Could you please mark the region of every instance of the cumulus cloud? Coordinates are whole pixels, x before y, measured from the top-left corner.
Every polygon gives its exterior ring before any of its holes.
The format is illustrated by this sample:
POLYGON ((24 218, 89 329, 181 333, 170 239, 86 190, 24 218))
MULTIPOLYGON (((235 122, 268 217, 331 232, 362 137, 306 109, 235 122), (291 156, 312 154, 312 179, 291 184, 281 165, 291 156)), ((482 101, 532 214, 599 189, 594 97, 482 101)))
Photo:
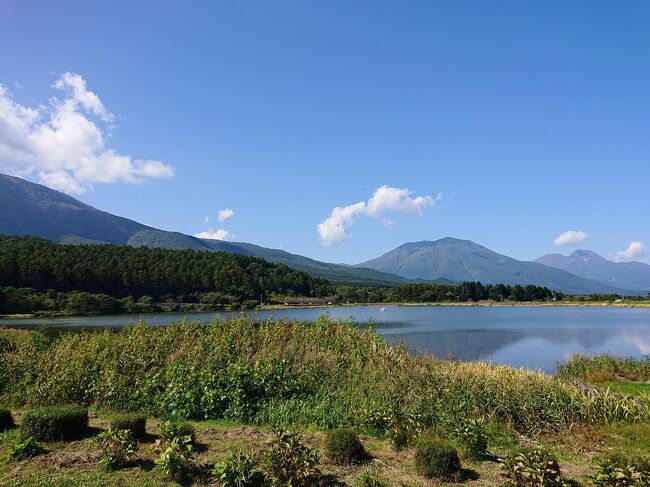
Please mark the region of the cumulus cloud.
POLYGON ((18 103, 6 87, 0 84, 0 170, 23 177, 34 178, 51 187, 68 193, 79 194, 91 188, 93 183, 111 183, 116 182, 139 183, 147 179, 157 179, 174 176, 173 167, 156 160, 140 159, 118 153, 107 145, 108 131, 116 117, 104 106, 97 94, 87 89, 85 81, 80 75, 66 72, 52 85, 63 97, 52 97, 46 105, 31 107, 18 103))
POLYGON ((641 241, 631 241, 627 249, 619 251, 615 254, 614 260, 618 262, 624 262, 636 260, 643 258, 645 255, 645 248, 641 241))
POLYGON ((218 214, 218 220, 219 222, 223 222, 227 219, 233 216, 234 216, 235 212, 231 209, 226 209, 220 210, 218 214))
POLYGON ((569 230, 559 235, 554 241, 554 246, 578 245, 588 237, 588 235, 586 232, 579 230, 569 230))
POLYGON ((228 240, 235 237, 228 230, 224 229, 218 229, 216 230, 212 230, 201 232, 194 234, 194 237, 205 239, 224 240, 228 240))
MULTIPOLYGON (((436 207, 442 198, 439 193, 436 197, 428 196, 412 196, 412 191, 406 188, 398 188, 385 185, 376 189, 371 198, 366 202, 361 202, 343 207, 335 207, 329 216, 316 226, 321 243, 327 246, 344 241, 347 237, 347 231, 357 220, 361 216, 366 216, 377 219, 385 217, 388 213, 412 213, 421 214, 426 207, 436 207)), ((395 223, 390 219, 384 218, 383 222, 385 226, 390 227, 395 223)))

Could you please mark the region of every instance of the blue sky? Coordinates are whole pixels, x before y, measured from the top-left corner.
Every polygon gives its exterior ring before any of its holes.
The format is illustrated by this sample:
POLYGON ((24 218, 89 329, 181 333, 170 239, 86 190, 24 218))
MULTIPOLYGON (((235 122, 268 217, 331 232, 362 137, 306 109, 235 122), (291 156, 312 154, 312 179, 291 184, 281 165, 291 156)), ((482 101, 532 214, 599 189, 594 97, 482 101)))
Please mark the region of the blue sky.
POLYGON ((157 227, 189 233, 223 230, 233 239, 286 250, 328 261, 353 263, 372 258, 405 242, 450 236, 470 239, 513 257, 530 260, 549 252, 568 253, 581 246, 611 257, 638 241, 623 258, 649 259, 650 227, 650 2, 579 2, 380 2, 376 1, 268 2, 47 2, 15 0, 0 5, 0 122, 0 170, 68 188, 89 205, 157 227), (574 246, 555 246, 554 239, 570 229, 588 236, 574 246), (325 246, 316 226, 325 220, 330 227, 325 246), (326 221, 335 207, 350 207, 341 215, 326 221), (217 214, 230 208, 235 214, 219 223, 217 214), (388 186, 372 201, 373 191, 388 186))

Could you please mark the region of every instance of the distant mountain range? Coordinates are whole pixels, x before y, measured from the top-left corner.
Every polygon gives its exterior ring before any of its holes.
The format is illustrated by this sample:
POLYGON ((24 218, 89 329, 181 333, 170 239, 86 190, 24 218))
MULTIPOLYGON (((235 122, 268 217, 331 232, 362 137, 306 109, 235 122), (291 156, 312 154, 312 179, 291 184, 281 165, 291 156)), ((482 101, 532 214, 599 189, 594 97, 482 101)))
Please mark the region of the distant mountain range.
POLYGON ((246 243, 201 239, 180 233, 164 231, 98 210, 58 191, 12 176, 0 175, 0 234, 40 236, 60 243, 87 244, 109 243, 122 245, 229 252, 263 258, 338 283, 385 286, 417 281, 450 282, 479 281, 483 283, 534 284, 573 294, 609 293, 624 294, 645 294, 650 288, 650 266, 639 263, 618 264, 607 260, 594 253, 589 254, 590 265, 585 265, 578 252, 566 257, 556 254, 545 256, 534 262, 520 261, 494 252, 471 241, 446 238, 439 240, 407 243, 375 259, 353 266, 322 262, 299 255, 246 243))
POLYGON ((650 265, 639 262, 613 262, 592 251, 586 250, 577 250, 567 257, 560 254, 548 254, 536 259, 536 262, 552 267, 564 270, 581 277, 604 284, 613 286, 634 292, 640 290, 647 292, 650 291, 650 265))
POLYGON ((463 281, 479 281, 485 284, 534 284, 573 294, 610 293, 623 293, 622 289, 610 284, 605 284, 589 280, 559 269, 535 262, 520 261, 492 251, 471 241, 451 238, 444 238, 439 240, 407 243, 381 256, 358 265, 412 279, 432 280, 447 279, 458 282, 463 281))
POLYGON ((372 270, 337 264, 326 263, 280 250, 270 249, 251 244, 197 238, 180 233, 160 230, 98 210, 58 191, 15 177, 0 174, 0 234, 38 236, 62 243, 85 244, 111 243, 120 245, 143 246, 171 249, 190 249, 208 251, 223 251, 263 258, 271 262, 282 263, 292 268, 306 272, 315 277, 324 278, 336 283, 387 286, 408 282, 404 278, 372 270))

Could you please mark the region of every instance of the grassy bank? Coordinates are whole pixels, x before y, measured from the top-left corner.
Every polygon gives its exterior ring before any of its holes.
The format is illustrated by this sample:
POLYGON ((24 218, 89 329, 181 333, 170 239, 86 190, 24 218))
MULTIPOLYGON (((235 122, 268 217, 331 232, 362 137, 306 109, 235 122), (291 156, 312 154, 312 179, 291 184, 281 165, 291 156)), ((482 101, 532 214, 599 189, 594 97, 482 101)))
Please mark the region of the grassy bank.
MULTIPOLYGON (((98 412, 91 417, 92 434, 77 441, 46 443, 47 452, 31 460, 9 460, 8 451, 19 440, 17 429, 0 434, 0 485, 172 485, 154 460, 160 455, 155 443, 161 422, 169 418, 192 419, 200 445, 194 454, 197 464, 211 466, 237 450, 257 452, 268 447, 272 424, 302 430, 305 443, 317 451, 323 451, 326 431, 345 425, 360 433, 371 459, 359 465, 336 466, 321 454, 320 469, 326 485, 432 485, 415 471, 413 442, 427 432, 458 446, 465 471, 459 479, 469 484, 498 485, 504 481, 498 459, 524 446, 541 445, 558 455, 566 476, 582 483, 594 469, 593 458, 620 450, 632 456, 647 452, 647 438, 650 431, 650 402, 642 396, 622 396, 604 388, 573 385, 577 372, 554 377, 534 372, 480 363, 437 361, 428 355, 412 356, 405 346, 390 347, 376 332, 323 318, 314 324, 282 321, 258 322, 245 319, 210 323, 180 323, 163 328, 143 324, 119 331, 64 333, 53 339, 37 331, 0 329, 0 405, 11 407, 18 424, 25 409, 47 405, 79 404, 98 412), (123 469, 109 472, 99 466, 101 451, 95 436, 106 429, 111 416, 124 411, 139 411, 150 417, 148 432, 133 462, 123 469), (485 435, 490 452, 477 459, 464 453, 466 443, 478 436, 485 435), (381 484, 361 482, 366 473, 381 484)), ((214 482, 214 478, 196 476, 192 483, 214 482)), ((578 371, 589 368, 572 364, 565 369, 578 371)))

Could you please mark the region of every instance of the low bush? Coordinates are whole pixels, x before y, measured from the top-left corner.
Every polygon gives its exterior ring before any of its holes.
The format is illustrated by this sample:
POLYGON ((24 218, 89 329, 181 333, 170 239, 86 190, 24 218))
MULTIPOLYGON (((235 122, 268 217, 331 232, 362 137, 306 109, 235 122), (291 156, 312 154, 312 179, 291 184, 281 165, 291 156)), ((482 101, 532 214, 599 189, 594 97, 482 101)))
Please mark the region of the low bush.
POLYGON ((110 428, 114 431, 126 430, 130 431, 133 438, 138 439, 143 439, 146 435, 146 416, 135 414, 125 414, 114 417, 110 422, 110 428))
POLYGON ((540 447, 537 447, 532 449, 528 449, 508 455, 502 462, 502 469, 507 478, 516 486, 553 487, 567 487, 571 485, 562 478, 559 465, 555 456, 540 447))
POLYGON ((457 451, 455 447, 449 443, 433 437, 425 436, 419 439, 416 444, 415 461, 416 469, 419 474, 429 478, 438 478, 446 480, 456 480, 460 477, 461 471, 461 462, 457 451))
POLYGON ((639 459, 632 459, 619 455, 615 455, 599 461, 597 469, 593 475, 588 477, 590 483, 598 487, 617 487, 640 486, 646 486, 650 485, 650 464, 646 461, 639 459))
POLYGON ((457 427, 453 429, 453 433, 467 458, 476 459, 484 459, 488 453, 488 438, 483 420, 477 419, 469 419, 461 422, 457 427))
POLYGON ((10 410, 0 408, 0 432, 1 432, 14 427, 15 426, 10 410))
POLYGON ((194 427, 190 424, 186 422, 166 421, 161 424, 159 434, 161 439, 168 442, 179 437, 190 437, 190 444, 196 444, 196 436, 194 427))
POLYGON ((18 441, 14 446, 10 448, 9 453, 10 458, 14 460, 22 460, 34 457, 44 453, 47 451, 43 445, 35 440, 31 437, 29 437, 22 441, 18 441))
POLYGON ((564 379, 579 379, 591 382, 604 382, 621 379, 621 378, 633 381, 646 381, 650 380, 650 355, 639 359, 631 357, 618 357, 607 354, 595 355, 597 356, 575 355, 565 362, 558 364, 556 368, 556 375, 564 379))
POLYGON ((190 478, 196 469, 196 460, 193 449, 192 440, 190 435, 185 435, 157 441, 156 448, 160 453, 159 457, 155 460, 155 464, 161 467, 170 478, 179 482, 183 482, 190 478))
POLYGON ((363 445, 355 432, 351 429, 343 428, 328 432, 325 447, 327 457, 333 463, 341 465, 346 465, 362 462, 366 455, 363 445))
POLYGON ((21 436, 24 438, 32 437, 37 440, 42 441, 71 440, 79 438, 86 433, 88 425, 88 412, 85 408, 74 406, 55 406, 30 410, 25 413, 21 427, 21 436))
POLYGON ((98 435, 98 440, 101 444, 102 450, 102 458, 99 462, 110 470, 114 470, 122 467, 128 464, 136 453, 138 445, 134 438, 131 430, 125 429, 115 430, 111 429, 98 435))
POLYGON ((224 487, 257 487, 264 485, 264 478, 261 472, 258 468, 258 462, 252 455, 244 452, 238 452, 236 453, 230 453, 225 460, 215 465, 212 472, 217 481, 224 487))
POLYGON ((275 441, 270 451, 266 453, 263 465, 264 476, 271 485, 278 486, 306 486, 315 484, 320 477, 320 472, 317 467, 319 460, 318 452, 302 443, 302 438, 296 433, 277 429, 275 441))
POLYGON ((379 479, 375 476, 368 472, 362 472, 358 478, 358 483, 359 487, 387 487, 385 483, 384 483, 379 479))

